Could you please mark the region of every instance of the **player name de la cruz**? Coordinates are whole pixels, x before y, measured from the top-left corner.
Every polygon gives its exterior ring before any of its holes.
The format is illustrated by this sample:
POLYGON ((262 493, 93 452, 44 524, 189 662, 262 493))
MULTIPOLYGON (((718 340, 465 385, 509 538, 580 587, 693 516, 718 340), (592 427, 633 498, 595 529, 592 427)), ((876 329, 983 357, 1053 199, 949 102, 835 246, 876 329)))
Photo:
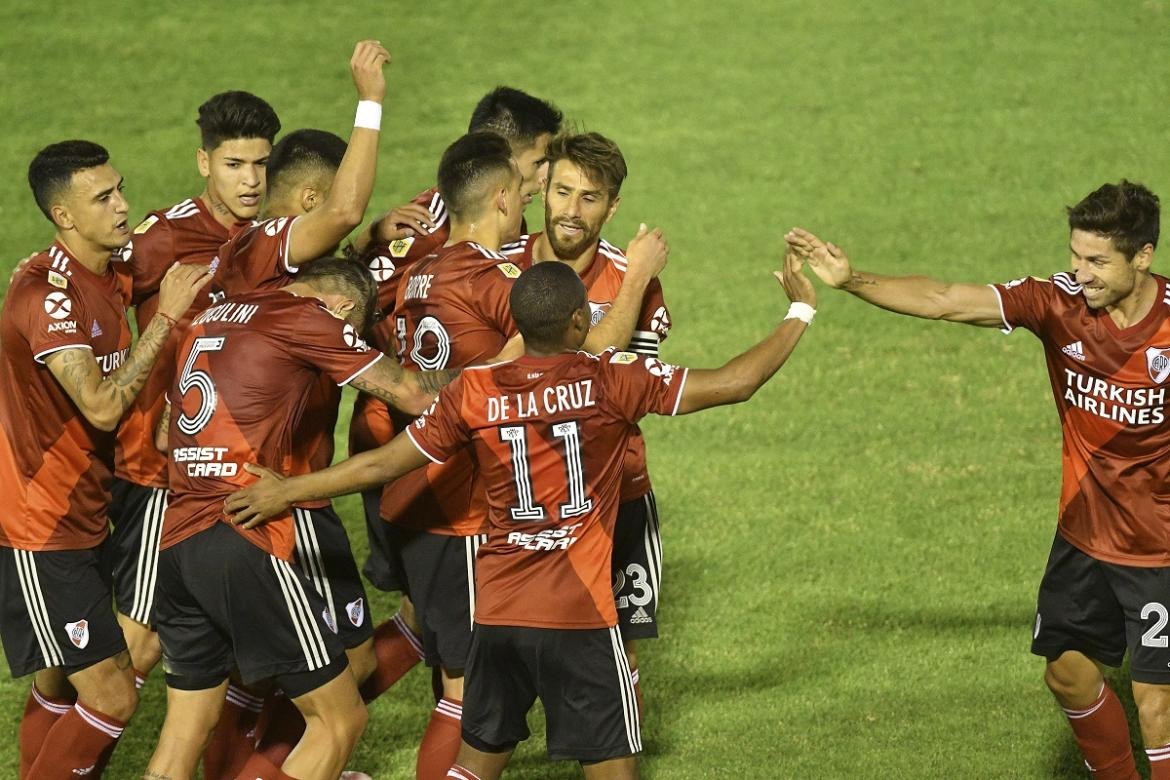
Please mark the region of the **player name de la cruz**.
POLYGON ((534 391, 508 396, 496 396, 488 398, 487 415, 489 422, 496 422, 532 418, 543 414, 554 415, 595 406, 595 400, 592 394, 592 379, 581 379, 569 384, 548 386, 538 392, 534 391))
POLYGON ((1160 424, 1165 421, 1166 387, 1143 387, 1133 388, 1122 386, 1098 377, 1086 375, 1068 368, 1064 368, 1065 382, 1064 400, 1076 407, 1097 416, 1127 425, 1149 425, 1160 424))

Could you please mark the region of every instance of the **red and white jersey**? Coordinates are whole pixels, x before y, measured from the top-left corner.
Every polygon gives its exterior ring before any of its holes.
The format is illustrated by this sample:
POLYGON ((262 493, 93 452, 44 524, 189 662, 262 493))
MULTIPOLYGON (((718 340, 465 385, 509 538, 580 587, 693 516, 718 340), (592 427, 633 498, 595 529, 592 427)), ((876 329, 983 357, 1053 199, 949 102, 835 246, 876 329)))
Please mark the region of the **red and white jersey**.
POLYGON ((1046 280, 1028 278, 993 286, 1000 300, 1006 332, 1018 327, 1034 332, 1043 344, 1051 384, 1063 431, 1063 473, 1058 530, 1070 543, 1099 560, 1131 566, 1153 567, 1170 565, 1170 423, 1167 419, 1167 404, 1170 399, 1170 294, 1165 277, 1154 276, 1158 294, 1148 315, 1128 328, 1120 329, 1105 310, 1090 310, 1072 274, 1059 272, 1046 280))
POLYGON ((72 550, 93 548, 107 536, 108 487, 112 475, 115 435, 95 428, 88 422, 46 366, 46 357, 60 350, 78 348, 92 351, 103 375, 109 375, 124 362, 132 342, 125 311, 131 299, 128 277, 118 272, 114 261, 103 275, 95 274, 73 258, 64 245, 55 243, 14 274, 0 315, 0 497, 5 509, 0 515, 0 546, 29 550, 72 550))
POLYGON ((464 370, 460 378, 442 390, 434 406, 405 431, 423 454, 438 464, 472 448, 489 504, 488 541, 477 552, 475 621, 482 624, 571 629, 603 628, 617 624, 611 577, 612 540, 624 457, 636 421, 648 413, 676 414, 688 372, 650 357, 608 350, 597 356, 581 352, 544 357, 525 356, 511 362, 464 370))
MULTIPOLYGON (((587 296, 591 310, 593 327, 598 324, 610 309, 621 287, 626 271, 626 257, 619 248, 601 239, 589 264, 580 275, 587 289, 587 296)), ((655 357, 659 356, 659 345, 668 337, 671 321, 659 280, 655 278, 648 285, 644 294, 641 309, 627 349, 633 352, 655 357)), ((652 487, 648 473, 644 438, 639 429, 631 439, 622 482, 622 503, 639 499, 648 493, 652 487)), ((501 248, 501 252, 522 268, 530 267, 534 263, 533 250, 540 233, 533 233, 501 248)))
MULTIPOLYGON (((165 210, 152 211, 134 228, 132 242, 123 254, 127 261, 119 268, 130 275, 139 333, 145 331, 158 308, 158 293, 162 278, 173 263, 211 264, 228 235, 228 230, 216 221, 199 198, 189 198, 165 210)), ((115 476, 139 485, 166 488, 167 457, 155 448, 154 434, 165 405, 165 396, 175 374, 175 351, 182 331, 194 315, 208 306, 212 297, 201 294, 170 334, 142 389, 119 426, 115 462, 115 476)))
MULTIPOLYGON (((235 296, 200 313, 185 332, 178 353, 180 369, 169 394, 172 405, 171 431, 170 494, 163 527, 162 548, 167 548, 224 519, 223 502, 228 495, 256 480, 242 468, 247 463, 258 463, 284 474, 306 474, 306 465, 298 456, 293 444, 323 376, 336 385, 345 385, 383 356, 366 345, 352 327, 330 314, 316 299, 298 297, 281 290, 262 290, 235 296)), ((236 529, 259 547, 288 560, 293 552, 294 534, 291 516, 286 514, 251 530, 236 529)))
MULTIPOLYGON (((414 264, 399 289, 394 317, 398 355, 405 368, 415 370, 455 369, 479 364, 495 356, 516 332, 509 305, 509 293, 521 271, 499 254, 472 242, 461 242, 445 248, 414 264)), ((479 534, 486 520, 486 511, 469 452, 455 456, 443 466, 431 466, 403 476, 382 492, 381 517, 391 522, 435 533, 464 536, 479 534)))

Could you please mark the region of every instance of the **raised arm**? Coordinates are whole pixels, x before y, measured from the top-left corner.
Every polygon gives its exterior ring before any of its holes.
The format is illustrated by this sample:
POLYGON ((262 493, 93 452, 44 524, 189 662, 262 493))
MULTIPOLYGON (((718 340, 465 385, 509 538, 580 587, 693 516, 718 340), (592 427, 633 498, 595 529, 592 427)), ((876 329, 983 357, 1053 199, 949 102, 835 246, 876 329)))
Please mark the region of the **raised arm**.
POLYGON ((421 414, 431 405, 441 388, 451 382, 459 375, 459 370, 443 370, 416 372, 407 370, 393 358, 385 355, 351 382, 354 388, 374 396, 405 413, 415 416, 421 414))
POLYGON ((796 252, 789 248, 784 257, 783 271, 774 273, 792 304, 785 318, 767 338, 717 369, 692 369, 688 371, 677 414, 686 414, 715 406, 746 401, 784 364, 810 323, 815 310, 816 297, 814 288, 801 269, 802 264, 796 252))
POLYGON ((251 528, 269 518, 286 511, 293 503, 333 497, 357 492, 384 484, 429 462, 427 458, 406 435, 400 435, 379 448, 357 455, 323 470, 289 478, 284 477, 268 469, 252 464, 245 464, 245 470, 260 476, 259 480, 248 487, 229 496, 225 501, 225 512, 234 517, 232 522, 251 528))
POLYGON ((377 160, 381 106, 387 91, 382 67, 390 61, 390 53, 377 41, 362 41, 356 45, 350 64, 353 80, 359 96, 359 113, 345 152, 328 195, 322 204, 297 220, 289 240, 289 263, 294 266, 316 259, 331 249, 361 223, 373 189, 377 160), (377 116, 367 115, 362 112, 372 112, 377 116))
POLYGON ((157 312, 122 364, 107 376, 103 375, 92 350, 80 347, 65 349, 53 353, 46 358, 45 364, 89 423, 103 431, 113 431, 141 389, 173 326, 188 310, 199 292, 211 278, 207 265, 176 264, 167 272, 160 286, 159 305, 157 312))
POLYGON ((795 227, 784 238, 807 262, 820 279, 830 286, 847 291, 869 303, 892 312, 928 319, 949 321, 984 327, 1004 327, 998 296, 988 285, 948 283, 921 276, 889 277, 853 270, 845 253, 838 246, 823 241, 807 231, 795 227))
POLYGON ((624 350, 628 346, 635 327, 647 286, 666 266, 669 253, 669 247, 660 229, 648 230, 645 224, 641 224, 637 233, 628 246, 626 251, 627 269, 620 288, 604 318, 589 331, 582 348, 588 352, 597 354, 612 346, 624 350))

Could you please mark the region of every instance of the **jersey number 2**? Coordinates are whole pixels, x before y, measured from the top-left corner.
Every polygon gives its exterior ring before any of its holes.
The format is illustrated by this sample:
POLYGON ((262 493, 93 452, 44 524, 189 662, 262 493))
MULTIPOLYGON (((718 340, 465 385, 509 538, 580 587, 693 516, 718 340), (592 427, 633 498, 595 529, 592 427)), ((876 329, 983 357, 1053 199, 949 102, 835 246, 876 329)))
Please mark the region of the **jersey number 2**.
MULTIPOLYGON (((546 512, 543 506, 535 502, 529 464, 527 432, 526 427, 522 426, 503 426, 499 428, 500 439, 510 445, 513 472, 519 505, 510 508, 511 519, 520 522, 538 522, 546 519, 546 512)), ((552 425, 553 435, 563 441, 568 492, 568 501, 560 505, 560 519, 566 520, 586 514, 593 509, 593 500, 585 496, 585 483, 581 455, 580 426, 575 420, 552 425)))
POLYGON ((194 435, 200 432, 209 424, 217 403, 217 393, 211 376, 206 372, 194 368, 200 353, 222 351, 225 337, 201 337, 194 341, 179 381, 179 389, 184 398, 190 389, 198 389, 201 398, 199 408, 193 416, 188 416, 184 411, 179 417, 177 423, 179 430, 186 435, 194 435))

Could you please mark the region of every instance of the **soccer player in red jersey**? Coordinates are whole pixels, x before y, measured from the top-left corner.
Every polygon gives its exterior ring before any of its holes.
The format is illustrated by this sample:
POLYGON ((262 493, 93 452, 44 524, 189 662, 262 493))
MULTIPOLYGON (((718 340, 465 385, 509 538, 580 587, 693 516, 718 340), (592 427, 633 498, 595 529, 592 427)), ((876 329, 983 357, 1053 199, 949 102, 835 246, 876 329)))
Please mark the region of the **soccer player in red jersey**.
POLYGON ((104 148, 88 141, 66 141, 43 148, 30 164, 28 178, 37 204, 56 229, 55 242, 15 273, 0 317, 0 496, 9 510, 0 521, 0 587, 9 596, 0 610, 0 636, 14 677, 36 673, 20 729, 21 777, 66 778, 82 774, 98 776, 137 703, 133 672, 100 559, 108 528, 107 511, 116 426, 139 392, 170 331, 209 278, 206 266, 173 267, 161 281, 157 316, 133 348, 125 312, 130 290, 110 261, 131 240, 121 179, 104 148))
POLYGON ((1100 187, 1069 209, 1071 269, 1044 279, 1027 278, 991 286, 945 283, 922 277, 886 277, 854 270, 843 251, 805 231, 793 230, 787 237, 825 282, 879 307, 907 315, 1034 333, 1042 342, 1063 433, 1063 476, 1057 532, 1039 591, 1032 652, 1047 659, 1045 681, 1065 713, 1094 778, 1114 780, 1138 778, 1124 709, 1102 675, 1101 666, 1119 666, 1128 649, 1134 698, 1153 778, 1170 778, 1170 639, 1165 628, 1170 617, 1170 545, 1167 540, 1170 506, 1164 498, 1170 470, 1170 425, 1166 420, 1170 372, 1170 283, 1150 270, 1159 234, 1159 201, 1142 185, 1124 181, 1100 187))
MULTIPOLYGON (((544 195, 546 231, 528 235, 500 251, 522 267, 553 260, 566 263, 580 275, 587 288, 594 329, 602 321, 616 326, 613 342, 636 353, 658 358, 660 342, 668 335, 671 320, 658 279, 652 279, 636 306, 621 306, 618 300, 627 270, 627 259, 621 250, 600 238, 602 229, 612 218, 620 205, 620 188, 627 174, 626 162, 616 144, 598 133, 557 136, 548 146, 549 172, 544 195)), ((620 627, 640 707, 642 700, 635 644, 637 640, 658 637, 656 616, 661 580, 661 547, 656 502, 648 475, 644 441, 640 432, 632 437, 623 476, 621 501, 614 537, 613 586, 620 627)))
MULTIPOLYGON (((196 151, 197 169, 206 182, 203 191, 197 196, 149 213, 135 228, 124 267, 132 279, 132 298, 139 330, 147 328, 158 306, 159 282, 173 262, 211 264, 234 223, 254 218, 258 212, 265 185, 265 165, 280 123, 273 109, 263 100, 246 92, 234 91, 214 95, 199 107, 197 123, 201 133, 201 145, 196 151)), ((111 536, 106 552, 112 572, 119 617, 140 685, 161 654, 156 634, 149 628, 159 539, 167 501, 166 456, 155 448, 155 433, 165 402, 165 393, 175 373, 174 354, 179 332, 173 332, 141 391, 119 426, 110 508, 111 536)), ((183 328, 210 300, 199 300, 179 321, 183 328)))
POLYGON ((258 753, 240 770, 240 777, 336 779, 366 723, 364 709, 331 608, 304 571, 291 565, 296 542, 293 519, 290 513, 249 531, 225 523, 221 503, 234 490, 254 480, 240 466, 253 460, 295 468, 298 425, 323 375, 340 385, 353 383, 410 413, 424 410, 447 375, 406 373, 398 363, 369 348, 359 337, 374 307, 375 285, 364 266, 351 260, 320 259, 305 268, 290 286, 234 296, 198 315, 184 334, 178 353, 179 370, 171 388, 169 500, 162 536, 155 615, 164 653, 168 687, 167 719, 147 777, 192 778, 203 745, 217 721, 231 668, 237 667, 246 685, 273 678, 308 722, 300 741, 279 769, 258 753))
POLYGON ((479 547, 474 637, 468 660, 468 684, 458 764, 447 777, 498 778, 516 744, 527 737, 526 714, 537 696, 545 706, 550 756, 581 761, 589 778, 633 778, 640 744, 639 720, 611 587, 612 539, 627 448, 638 418, 650 413, 673 415, 746 400, 783 365, 813 317, 815 295, 794 254, 788 254, 780 277, 792 304, 784 321, 763 341, 717 370, 688 370, 628 352, 608 350, 597 356, 579 350, 590 327, 591 313, 584 283, 566 263, 540 263, 523 272, 510 293, 510 306, 525 343, 525 355, 510 362, 468 369, 440 395, 434 407, 388 444, 318 473, 285 479, 255 466, 262 480, 228 499, 227 510, 246 526, 285 510, 290 499, 352 491, 391 480, 427 463, 442 463, 471 448, 481 470, 489 517, 488 539, 479 547))

